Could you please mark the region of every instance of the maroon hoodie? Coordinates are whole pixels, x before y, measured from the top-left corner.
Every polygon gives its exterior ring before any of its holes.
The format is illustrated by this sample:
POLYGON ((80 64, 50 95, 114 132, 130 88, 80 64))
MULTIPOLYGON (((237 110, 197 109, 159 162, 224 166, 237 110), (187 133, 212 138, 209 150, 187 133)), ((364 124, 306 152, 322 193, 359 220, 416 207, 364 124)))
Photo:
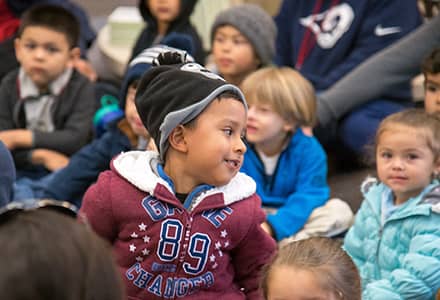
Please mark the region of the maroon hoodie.
POLYGON ((131 151, 120 155, 112 162, 111 170, 101 174, 96 184, 91 186, 84 197, 80 215, 86 218, 96 232, 111 242, 126 285, 128 299, 244 299, 262 299, 262 293, 259 289, 260 269, 270 260, 276 249, 276 242, 261 229, 260 225, 265 219, 260 200, 255 193, 255 182, 244 173, 239 173, 225 186, 201 190, 189 195, 191 201, 185 201, 187 208, 177 199, 168 180, 158 175, 157 154, 152 152, 131 151))

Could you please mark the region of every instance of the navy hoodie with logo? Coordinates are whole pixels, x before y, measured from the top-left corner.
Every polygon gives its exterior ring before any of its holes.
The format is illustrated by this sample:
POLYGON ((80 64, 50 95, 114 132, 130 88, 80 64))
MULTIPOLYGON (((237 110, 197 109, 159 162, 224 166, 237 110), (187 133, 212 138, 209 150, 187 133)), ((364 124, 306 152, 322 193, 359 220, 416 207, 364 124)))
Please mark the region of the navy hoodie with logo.
MULTIPOLYGON (((374 53, 390 45, 416 28, 421 24, 422 20, 415 0, 317 0, 313 1, 307 0, 284 0, 275 20, 278 30, 276 46, 276 64, 294 67, 299 70, 306 78, 310 80, 318 91, 326 89, 374 53)), ((389 98, 409 96, 409 86, 407 90, 398 89, 390 91, 389 98)))

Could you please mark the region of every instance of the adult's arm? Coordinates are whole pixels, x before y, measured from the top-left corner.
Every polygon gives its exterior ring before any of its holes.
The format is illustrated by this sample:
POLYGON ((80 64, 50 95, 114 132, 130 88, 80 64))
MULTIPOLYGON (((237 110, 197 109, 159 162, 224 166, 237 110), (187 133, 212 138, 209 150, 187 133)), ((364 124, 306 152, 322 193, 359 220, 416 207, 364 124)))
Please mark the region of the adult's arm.
POLYGON ((408 82, 409 80, 420 72, 420 66, 423 59, 434 47, 440 46, 440 15, 437 16, 394 44, 377 53, 365 61, 331 87, 318 95, 318 121, 322 126, 326 126, 339 119, 348 112, 356 107, 380 96, 388 90, 408 82))

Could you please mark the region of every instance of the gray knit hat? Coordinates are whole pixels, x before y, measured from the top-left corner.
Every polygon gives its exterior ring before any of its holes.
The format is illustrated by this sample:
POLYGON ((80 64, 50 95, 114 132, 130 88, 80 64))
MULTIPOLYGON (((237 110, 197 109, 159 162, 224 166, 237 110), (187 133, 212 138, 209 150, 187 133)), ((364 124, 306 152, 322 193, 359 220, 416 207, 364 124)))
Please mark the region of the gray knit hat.
POLYGON ((214 22, 211 29, 211 43, 212 45, 215 33, 218 27, 226 25, 231 25, 237 29, 249 40, 262 64, 267 65, 271 64, 275 54, 275 42, 277 30, 274 22, 271 16, 258 5, 246 3, 246 4, 235 5, 219 13, 214 22))

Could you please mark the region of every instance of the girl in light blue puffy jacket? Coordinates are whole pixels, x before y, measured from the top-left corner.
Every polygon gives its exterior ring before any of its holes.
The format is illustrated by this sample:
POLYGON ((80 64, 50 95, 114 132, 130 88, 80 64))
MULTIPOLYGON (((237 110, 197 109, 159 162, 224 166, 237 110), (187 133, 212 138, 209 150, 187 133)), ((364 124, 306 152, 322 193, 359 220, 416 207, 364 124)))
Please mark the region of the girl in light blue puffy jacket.
POLYGON ((382 121, 377 132, 375 154, 379 181, 370 179, 364 182, 362 189, 365 198, 358 213, 354 224, 345 237, 344 247, 353 259, 360 272, 363 288, 363 299, 385 300, 402 299, 433 299, 440 286, 440 184, 437 178, 440 171, 440 119, 417 109, 411 109, 391 115, 382 121))

